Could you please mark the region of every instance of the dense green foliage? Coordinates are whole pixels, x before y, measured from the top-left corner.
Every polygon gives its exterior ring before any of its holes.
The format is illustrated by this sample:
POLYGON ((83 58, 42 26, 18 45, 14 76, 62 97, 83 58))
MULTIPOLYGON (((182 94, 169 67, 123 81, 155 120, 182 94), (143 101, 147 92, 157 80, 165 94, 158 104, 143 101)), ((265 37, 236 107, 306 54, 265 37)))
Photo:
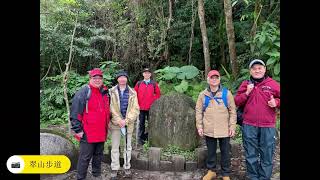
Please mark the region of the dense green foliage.
MULTIPOLYGON (((45 122, 50 121, 50 124, 60 124, 68 122, 68 118, 64 99, 63 94, 62 75, 57 75, 53 77, 46 77, 44 83, 41 85, 43 90, 40 94, 40 121, 44 123, 45 122)), ((71 100, 76 91, 77 91, 86 84, 88 84, 89 79, 89 75, 80 75, 72 71, 69 74, 69 79, 67 85, 68 91, 68 98, 71 100)), ((101 68, 105 68, 109 70, 104 72, 104 84, 110 87, 114 80, 114 75, 118 67, 118 63, 115 63, 111 61, 107 61, 100 63, 101 68)))
MULTIPOLYGON (((204 59, 201 34, 198 15, 198 4, 196 0, 178 0, 172 1, 172 18, 169 23, 169 0, 94 0, 40 0, 40 91, 40 120, 42 124, 63 124, 68 121, 65 101, 64 100, 62 79, 69 57, 73 29, 76 27, 71 56, 71 61, 67 84, 68 99, 71 100, 75 92, 88 82, 87 70, 100 66, 104 71, 105 84, 110 87, 114 84, 114 75, 117 70, 124 69, 129 72, 129 83, 132 87, 136 81, 141 79, 141 68, 148 67, 155 71, 154 77, 159 83, 162 93, 178 92, 186 94, 196 100, 199 94, 207 85, 204 70, 204 59), (190 50, 190 40, 192 29, 195 31, 190 50), (191 25, 194 18, 194 28, 191 25), (189 50, 191 55, 189 62, 189 50)), ((248 65, 251 59, 260 58, 266 62, 269 75, 280 82, 280 0, 232 0, 233 21, 235 33, 236 52, 240 73, 238 77, 233 77, 230 62, 223 1, 204 0, 205 17, 209 46, 211 69, 218 69, 222 76, 221 82, 235 94, 238 87, 242 81, 249 78, 248 65)), ((242 133, 237 133, 239 138, 242 133)))
MULTIPOLYGON (((173 16, 168 30, 167 26, 169 13, 167 0, 138 0, 134 1, 124 0, 114 1, 92 0, 41 0, 40 31, 40 50, 41 64, 40 79, 48 72, 48 76, 55 76, 64 71, 69 54, 72 31, 77 19, 77 26, 73 51, 71 69, 82 76, 91 68, 99 66, 99 62, 106 61, 120 62, 122 68, 130 71, 133 82, 139 78, 142 67, 149 66, 154 70, 163 68, 167 66, 176 66, 193 65, 199 69, 204 71, 204 65, 201 33, 197 13, 197 0, 185 0, 173 1, 173 16), (194 38, 192 42, 191 57, 190 65, 188 61, 188 55, 191 32, 192 12, 194 10, 194 38), (165 56, 166 45, 169 55, 165 56)), ((249 0, 243 1, 233 0, 233 18, 236 41, 237 58, 241 69, 247 69, 248 62, 254 58, 260 58, 267 62, 270 73, 279 81, 280 63, 279 51, 280 53, 279 0, 249 0), (257 5, 261 5, 261 12, 255 10, 257 5), (250 33, 256 23, 256 33, 250 33)), ((212 68, 222 69, 222 64, 231 73, 223 7, 223 1, 213 1, 205 0, 205 15, 212 68)))
POLYGON ((176 92, 183 93, 192 97, 195 102, 198 96, 199 92, 203 90, 206 86, 206 82, 203 82, 201 77, 200 72, 196 67, 192 66, 172 67, 168 66, 163 69, 159 69, 154 72, 157 76, 157 80, 161 89, 162 94, 166 94, 172 92, 176 92))

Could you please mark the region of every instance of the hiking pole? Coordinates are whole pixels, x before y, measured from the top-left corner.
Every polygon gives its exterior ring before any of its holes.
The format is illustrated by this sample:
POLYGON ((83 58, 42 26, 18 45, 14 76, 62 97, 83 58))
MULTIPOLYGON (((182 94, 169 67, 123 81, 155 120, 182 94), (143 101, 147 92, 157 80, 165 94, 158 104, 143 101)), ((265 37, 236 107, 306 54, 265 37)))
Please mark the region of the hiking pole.
POLYGON ((125 150, 125 154, 126 158, 125 156, 126 159, 125 166, 127 166, 127 160, 128 162, 127 155, 127 124, 125 127, 126 134, 125 132, 125 143, 126 145, 125 150))
POLYGON ((136 148, 135 146, 136 150, 138 147, 139 133, 139 127, 140 119, 138 115, 136 126, 136 148))

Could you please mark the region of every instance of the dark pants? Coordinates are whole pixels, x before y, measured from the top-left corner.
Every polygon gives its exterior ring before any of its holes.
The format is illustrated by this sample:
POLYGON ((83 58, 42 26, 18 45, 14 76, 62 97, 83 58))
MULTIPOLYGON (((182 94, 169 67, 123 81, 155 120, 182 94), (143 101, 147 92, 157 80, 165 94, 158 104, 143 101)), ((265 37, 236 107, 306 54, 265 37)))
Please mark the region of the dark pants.
POLYGON ((91 159, 92 157, 92 175, 95 176, 100 176, 101 174, 101 163, 103 155, 104 146, 104 142, 96 143, 89 143, 81 141, 80 144, 80 150, 78 162, 77 167, 77 178, 78 180, 86 178, 88 166, 91 159))
POLYGON ((219 145, 221 153, 221 164, 222 176, 229 176, 231 170, 230 169, 230 139, 229 137, 221 138, 214 138, 206 136, 205 135, 208 152, 207 163, 207 168, 213 171, 216 171, 216 161, 217 157, 216 154, 217 144, 217 140, 219 141, 219 145))
POLYGON ((275 128, 261 127, 257 127, 244 124, 243 123, 242 130, 243 144, 245 152, 246 163, 247 173, 247 177, 251 180, 270 180, 272 173, 273 164, 272 162, 274 153, 275 145, 275 128))
POLYGON ((149 111, 141 110, 139 116, 139 127, 138 134, 139 140, 137 141, 141 144, 144 144, 145 141, 148 140, 148 133, 145 133, 145 123, 146 119, 148 122, 149 118, 149 111))

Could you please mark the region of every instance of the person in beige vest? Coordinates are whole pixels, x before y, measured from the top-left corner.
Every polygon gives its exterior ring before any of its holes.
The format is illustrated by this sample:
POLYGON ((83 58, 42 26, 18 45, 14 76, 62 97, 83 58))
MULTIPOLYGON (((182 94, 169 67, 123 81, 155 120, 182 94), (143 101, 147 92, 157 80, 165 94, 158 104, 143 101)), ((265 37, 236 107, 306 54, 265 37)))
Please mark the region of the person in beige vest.
POLYGON ((124 139, 124 151, 123 155, 124 159, 124 163, 123 167, 126 175, 128 178, 131 174, 130 168, 131 152, 132 148, 131 143, 132 135, 134 127, 134 123, 139 115, 139 108, 137 96, 135 90, 127 85, 128 76, 125 71, 119 71, 116 77, 118 84, 110 89, 110 94, 111 98, 110 109, 112 114, 112 118, 110 123, 111 137, 112 142, 111 159, 111 170, 112 168, 111 177, 113 180, 117 178, 117 173, 120 168, 119 154, 119 149, 121 137, 125 138, 124 139))
POLYGON ((217 176, 216 171, 216 158, 217 140, 219 141, 219 145, 221 153, 221 167, 223 180, 230 180, 229 173, 230 175, 230 137, 233 137, 235 134, 236 122, 236 108, 233 96, 229 90, 225 91, 226 95, 227 104, 226 106, 222 99, 223 89, 220 83, 220 76, 219 71, 213 70, 208 73, 207 80, 208 84, 209 84, 208 88, 203 91, 199 94, 198 99, 196 105, 196 126, 199 136, 205 137, 206 142, 208 150, 208 155, 206 165, 208 169, 207 174, 203 178, 203 180, 210 180, 217 176), (207 108, 205 107, 205 97, 206 95, 209 101, 207 108))

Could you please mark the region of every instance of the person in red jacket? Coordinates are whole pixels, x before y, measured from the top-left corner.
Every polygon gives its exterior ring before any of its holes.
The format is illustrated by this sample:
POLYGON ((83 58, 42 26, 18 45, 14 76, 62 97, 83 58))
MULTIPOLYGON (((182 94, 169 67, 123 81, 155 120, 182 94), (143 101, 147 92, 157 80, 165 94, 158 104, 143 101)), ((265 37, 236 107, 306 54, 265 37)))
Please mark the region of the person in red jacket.
POLYGON ((160 98, 161 94, 160 89, 158 85, 155 81, 150 79, 152 74, 151 70, 149 68, 145 68, 142 73, 144 78, 144 80, 140 81, 137 82, 134 88, 137 93, 138 97, 138 101, 140 109, 139 120, 138 141, 139 144, 143 145, 148 138, 148 133, 145 133, 145 123, 146 119, 148 122, 149 118, 149 110, 154 101, 160 98))
POLYGON ((273 164, 272 163, 275 146, 276 120, 276 109, 280 107, 280 84, 266 75, 266 69, 265 64, 262 60, 256 59, 250 62, 249 67, 251 76, 249 81, 243 81, 239 88, 235 97, 235 102, 238 107, 244 107, 243 115, 242 132, 243 144, 245 152, 246 164, 246 170, 247 168, 246 176, 251 180, 270 180, 272 173, 273 164))
POLYGON ((106 86, 103 85, 103 73, 100 69, 96 68, 89 72, 90 79, 89 84, 83 87, 78 91, 75 94, 72 100, 72 104, 70 112, 71 128, 75 135, 78 140, 80 140, 80 150, 77 167, 77 178, 78 180, 86 178, 88 166, 91 159, 92 159, 92 176, 101 178, 101 165, 103 154, 104 147, 104 143, 107 138, 107 134, 108 126, 110 119, 110 110, 108 90, 106 86))

